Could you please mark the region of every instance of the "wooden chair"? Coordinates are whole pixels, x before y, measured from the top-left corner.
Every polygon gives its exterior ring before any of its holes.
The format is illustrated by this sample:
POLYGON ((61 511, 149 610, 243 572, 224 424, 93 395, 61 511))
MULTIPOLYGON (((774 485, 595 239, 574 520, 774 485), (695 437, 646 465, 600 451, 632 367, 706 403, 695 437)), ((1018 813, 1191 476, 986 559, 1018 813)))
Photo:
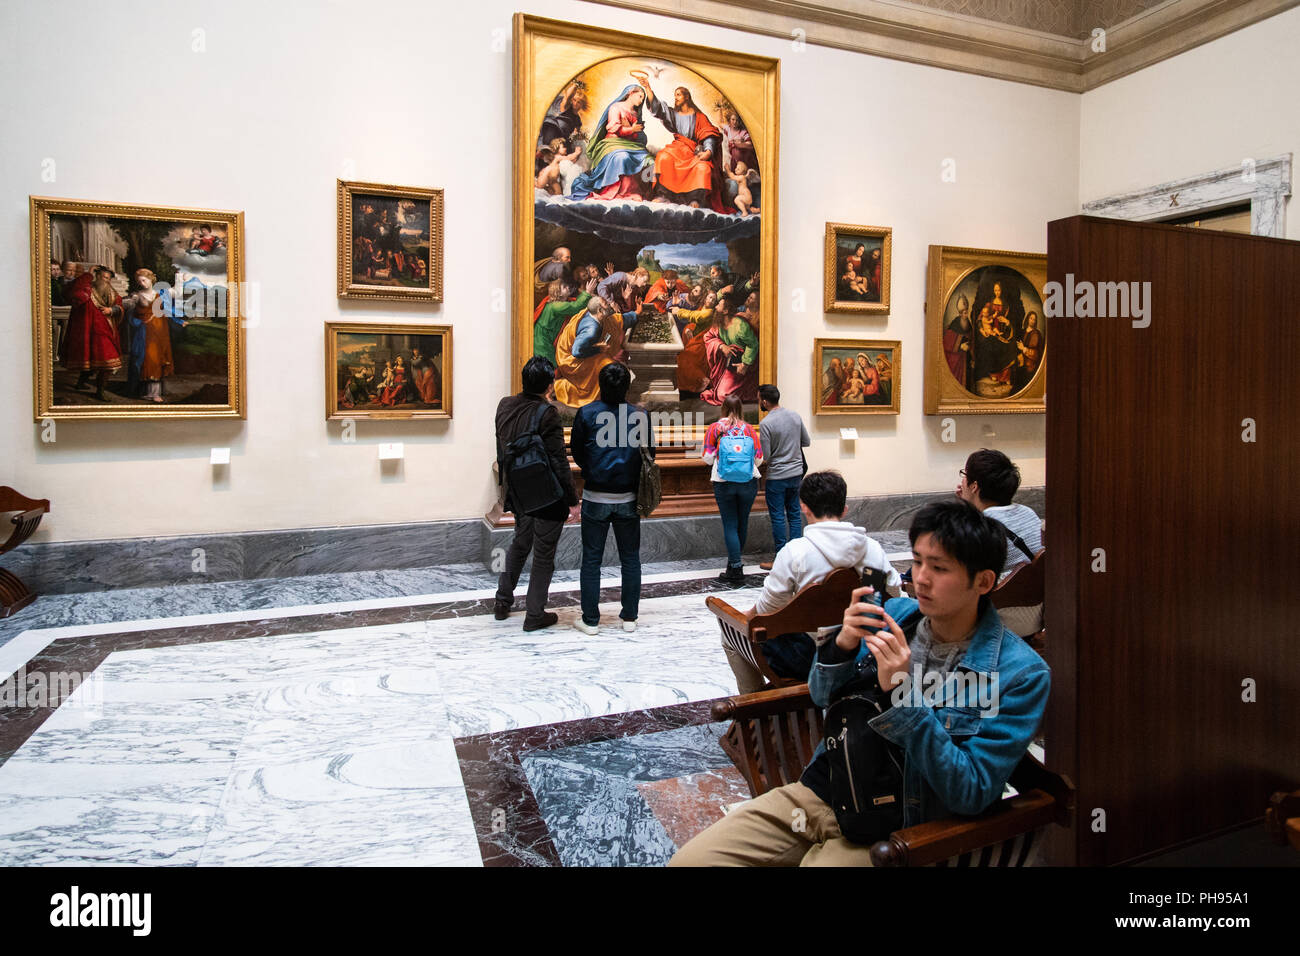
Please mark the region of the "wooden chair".
MULTIPOLYGON (((953 817, 901 829, 870 847, 874 866, 1020 866, 1032 861, 1032 854, 1048 824, 1069 825, 1074 809, 1074 788, 1069 779, 1048 770, 1027 752, 1009 780, 1017 794, 1005 797, 976 818, 953 817)), ((754 797, 799 779, 823 734, 823 713, 812 701, 805 684, 723 699, 711 706, 715 720, 734 720, 733 728, 739 728, 737 753, 731 755, 754 797)))
POLYGON ((751 620, 720 597, 711 594, 706 600, 706 606, 717 617, 725 645, 748 660, 773 687, 803 683, 801 679, 782 678, 772 671, 760 649, 761 644, 771 637, 797 632, 814 632, 820 628, 841 624, 853 590, 863 585, 859 574, 851 569, 841 568, 834 571, 820 582, 805 587, 785 606, 772 614, 758 615, 751 620))
MULTIPOLYGON (((1040 650, 1045 644, 1045 629, 1042 625, 1041 609, 1044 602, 1045 588, 1045 548, 1037 553, 1032 562, 1019 565, 989 593, 990 598, 995 607, 1002 610, 1037 608, 1037 628, 1024 635, 1025 640, 1033 647, 1040 650)), ((1008 619, 1008 626, 1017 632, 1022 629, 1015 626, 1015 621, 1008 619)), ((1031 623, 1028 628, 1035 628, 1031 623)))
MULTIPOLYGON (((37 528, 44 514, 50 511, 49 499, 36 500, 25 497, 11 487, 0 487, 0 516, 4 516, 12 527, 6 540, 0 543, 0 554, 11 551, 27 539, 37 528)), ((10 571, 0 568, 0 618, 10 616, 34 601, 36 596, 19 578, 10 571)), ((3 523, 0 523, 0 535, 3 535, 3 523)))

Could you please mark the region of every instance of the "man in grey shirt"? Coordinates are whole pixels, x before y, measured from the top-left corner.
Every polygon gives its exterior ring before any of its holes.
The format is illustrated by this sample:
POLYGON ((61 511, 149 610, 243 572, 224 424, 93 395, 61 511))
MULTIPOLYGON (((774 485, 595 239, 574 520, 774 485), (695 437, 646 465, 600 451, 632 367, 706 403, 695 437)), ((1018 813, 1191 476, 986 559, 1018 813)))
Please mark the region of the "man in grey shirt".
POLYGON ((1003 577, 1016 566, 1030 561, 1041 548, 1041 519, 1031 508, 1011 502, 1021 482, 1020 470, 1005 454, 996 450, 982 449, 968 456, 965 468, 960 471, 960 481, 956 490, 957 496, 971 503, 988 517, 997 520, 1008 532, 1006 562, 1001 573, 1003 577))
MULTIPOLYGON (((810 446, 811 440, 800 416, 795 412, 779 406, 780 392, 774 385, 764 384, 758 389, 760 409, 766 413, 759 428, 760 443, 768 467, 765 484, 765 497, 771 522, 775 549, 778 553, 788 540, 800 537, 802 532, 799 491, 805 468, 802 448, 810 446)), ((771 570, 771 562, 762 562, 760 568, 771 570)))

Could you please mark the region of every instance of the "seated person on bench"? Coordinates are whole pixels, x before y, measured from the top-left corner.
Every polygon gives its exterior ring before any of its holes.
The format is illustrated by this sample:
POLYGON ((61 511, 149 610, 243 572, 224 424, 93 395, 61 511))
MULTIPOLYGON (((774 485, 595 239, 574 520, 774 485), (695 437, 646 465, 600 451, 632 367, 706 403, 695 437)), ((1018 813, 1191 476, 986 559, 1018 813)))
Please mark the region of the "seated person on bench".
MULTIPOLYGON (((822 580, 837 568, 852 568, 861 573, 866 567, 886 572, 890 594, 899 594, 902 580, 887 560, 883 548, 861 528, 842 520, 846 508, 847 486, 841 475, 831 470, 809 473, 802 481, 799 494, 804 526, 803 536, 791 539, 777 555, 754 607, 745 614, 747 618, 776 612, 790 602, 801 589, 822 580)), ((797 680, 805 679, 812 664, 816 648, 813 638, 803 632, 772 637, 759 646, 775 674, 797 680)), ((738 692, 744 694, 762 690, 765 684, 762 674, 747 660, 724 643, 724 649, 737 680, 738 692)))
MULTIPOLYGON (((1050 669, 1036 653, 1005 627, 987 597, 1005 561, 1006 539, 1001 530, 966 502, 948 500, 927 505, 910 528, 917 599, 895 598, 882 610, 869 602, 867 587, 855 591, 840 631, 820 646, 808 682, 813 701, 824 708, 856 676, 876 671, 883 711, 868 721, 870 729, 900 748, 902 823, 903 828, 954 815, 978 815, 1002 796, 1007 780, 1024 755, 1044 713, 1050 685, 1050 669), (962 684, 979 686, 977 707, 962 684)), ((830 801, 830 760, 822 743, 799 780, 744 803, 683 846, 669 865, 870 865, 869 844, 846 840, 830 801)))

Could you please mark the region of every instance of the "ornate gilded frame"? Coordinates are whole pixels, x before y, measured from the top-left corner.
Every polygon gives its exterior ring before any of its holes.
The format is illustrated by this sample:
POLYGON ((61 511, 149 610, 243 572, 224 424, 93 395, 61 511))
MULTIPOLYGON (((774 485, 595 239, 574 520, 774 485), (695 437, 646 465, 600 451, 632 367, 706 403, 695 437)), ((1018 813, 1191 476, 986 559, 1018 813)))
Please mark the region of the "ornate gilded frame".
POLYGON ((33 394, 34 420, 55 419, 119 419, 216 418, 246 419, 246 370, 244 350, 244 317, 240 294, 244 287, 244 223, 242 211, 201 209, 29 196, 33 342, 33 394), (227 228, 227 375, 229 403, 222 405, 54 405, 53 400, 53 318, 48 267, 51 250, 50 216, 55 215, 189 222, 222 222, 227 228))
POLYGON ((407 324, 325 322, 325 403, 327 420, 363 420, 451 419, 453 415, 453 331, 451 326, 435 326, 407 324), (440 336, 442 340, 442 408, 418 410, 411 409, 401 410, 348 409, 339 407, 337 384, 337 338, 340 333, 440 336))
POLYGON ((443 302, 443 190, 439 189, 337 180, 337 293, 339 298, 405 301, 420 301, 438 303, 443 302), (394 286, 370 285, 353 281, 353 230, 352 199, 354 192, 401 199, 424 200, 429 203, 429 247, 428 284, 426 288, 405 288, 394 286))
MULTIPOLYGON (((760 381, 775 383, 777 368, 777 239, 780 72, 780 60, 727 49, 689 44, 516 13, 514 17, 513 136, 513 206, 514 218, 511 329, 513 390, 520 390, 522 365, 532 353, 532 266, 535 234, 533 172, 537 131, 554 94, 574 76, 602 60, 639 54, 678 62, 701 75, 730 98, 744 116, 760 156, 759 171, 764 188, 759 263, 762 285, 760 300, 760 381)), ((658 441, 701 442, 707 426, 693 425, 678 435, 659 435, 658 441)))
MULTIPOLYGON (((1019 393, 1007 398, 984 398, 974 395, 957 382, 947 365, 943 349, 944 317, 948 302, 959 286, 972 272, 983 266, 998 265, 1016 270, 1033 284, 1041 299, 1047 279, 1047 255, 988 249, 931 245, 929 249, 926 313, 926 339, 925 414, 1032 414, 1045 412, 1045 390, 1046 358, 1044 354, 1032 379, 1019 393)), ((1040 328, 1045 337, 1051 334, 1045 316, 1039 311, 1040 328)))
POLYGON ((812 411, 814 415, 900 414, 901 404, 901 341, 894 340, 822 339, 817 337, 813 344, 812 411), (890 349, 892 354, 891 401, 890 405, 824 405, 822 399, 823 365, 823 351, 829 349, 875 350, 890 349))
POLYGON ((842 223, 827 223, 824 244, 824 268, 823 303, 825 313, 849 313, 875 315, 887 315, 890 311, 890 299, 892 256, 892 227, 860 226, 842 223), (880 238, 882 242, 882 258, 881 301, 877 303, 840 300, 836 298, 838 273, 838 259, 837 244, 841 235, 880 238))

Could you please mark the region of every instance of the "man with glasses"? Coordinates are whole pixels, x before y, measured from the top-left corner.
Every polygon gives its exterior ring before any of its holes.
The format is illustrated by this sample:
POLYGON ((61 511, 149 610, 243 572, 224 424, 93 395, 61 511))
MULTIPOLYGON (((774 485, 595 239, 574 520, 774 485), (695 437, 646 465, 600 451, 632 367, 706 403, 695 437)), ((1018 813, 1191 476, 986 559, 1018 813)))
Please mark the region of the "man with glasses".
POLYGON ((1007 557, 1000 578, 1020 564, 1028 563, 1042 548, 1040 518, 1030 507, 1012 502, 1021 480, 1019 468, 1001 451, 982 449, 968 456, 965 468, 959 471, 960 480, 955 491, 958 497, 972 504, 987 516, 998 522, 1006 529, 1008 538, 1007 557))

